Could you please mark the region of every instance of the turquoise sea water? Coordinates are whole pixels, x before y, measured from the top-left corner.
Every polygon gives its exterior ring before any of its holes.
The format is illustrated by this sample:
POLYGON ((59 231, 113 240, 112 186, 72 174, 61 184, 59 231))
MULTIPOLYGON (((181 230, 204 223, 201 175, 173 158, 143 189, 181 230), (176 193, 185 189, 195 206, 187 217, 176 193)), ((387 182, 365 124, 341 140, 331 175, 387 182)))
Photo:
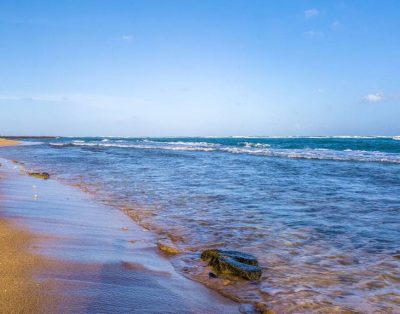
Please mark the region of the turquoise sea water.
POLYGON ((137 222, 163 237, 168 237, 187 253, 173 259, 175 266, 189 276, 202 280, 202 268, 198 261, 198 254, 203 248, 222 247, 256 254, 264 270, 262 281, 254 283, 242 282, 214 285, 219 289, 246 302, 263 302, 279 312, 331 312, 395 313, 400 311, 400 137, 306 137, 276 138, 246 137, 212 138, 82 138, 24 139, 32 145, 2 148, 1 156, 23 161, 27 168, 50 172, 53 176, 70 184, 77 185, 91 193, 99 200, 128 211, 137 222))

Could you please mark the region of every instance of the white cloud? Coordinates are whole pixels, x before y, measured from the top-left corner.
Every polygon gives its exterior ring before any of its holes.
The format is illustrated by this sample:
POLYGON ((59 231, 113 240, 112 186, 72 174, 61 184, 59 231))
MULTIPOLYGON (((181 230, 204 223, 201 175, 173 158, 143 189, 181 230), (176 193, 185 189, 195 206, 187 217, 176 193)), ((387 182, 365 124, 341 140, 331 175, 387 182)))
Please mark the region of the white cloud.
POLYGON ((318 16, 320 12, 317 9, 313 8, 311 9, 309 9, 304 11, 304 15, 305 19, 308 19, 318 16))
POLYGON ((131 41, 133 38, 133 36, 128 34, 125 34, 120 37, 123 41, 131 41))
POLYGON ((320 39, 324 38, 324 33, 320 31, 314 30, 310 30, 303 33, 303 34, 306 38, 313 39, 320 39))
POLYGON ((341 22, 337 21, 333 21, 335 22, 332 22, 331 27, 331 29, 335 30, 339 30, 342 26, 341 22))
POLYGON ((380 102, 384 100, 384 95, 381 93, 372 93, 374 94, 369 94, 367 95, 363 98, 365 102, 366 101, 372 103, 376 103, 380 102))
POLYGON ((311 92, 318 94, 326 93, 325 92, 325 90, 321 88, 319 88, 314 90, 311 92))

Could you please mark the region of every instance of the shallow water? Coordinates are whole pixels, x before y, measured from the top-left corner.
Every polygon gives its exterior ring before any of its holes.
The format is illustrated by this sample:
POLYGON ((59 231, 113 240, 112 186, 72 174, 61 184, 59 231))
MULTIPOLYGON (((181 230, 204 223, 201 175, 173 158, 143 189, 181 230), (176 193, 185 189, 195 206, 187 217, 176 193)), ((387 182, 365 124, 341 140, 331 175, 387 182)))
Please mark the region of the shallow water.
POLYGON ((157 232, 162 237, 169 237, 188 253, 174 260, 176 267, 188 275, 206 281, 203 269, 198 262, 198 254, 202 249, 215 246, 245 251, 256 255, 264 270, 263 279, 258 283, 218 281, 210 284, 226 293, 247 302, 264 302, 279 312, 376 312, 395 313, 400 311, 400 141, 396 138, 236 138, 64 138, 27 140, 36 145, 2 148, 1 156, 24 161, 28 168, 46 171, 60 179, 90 192, 99 200, 126 210, 139 223, 157 232))

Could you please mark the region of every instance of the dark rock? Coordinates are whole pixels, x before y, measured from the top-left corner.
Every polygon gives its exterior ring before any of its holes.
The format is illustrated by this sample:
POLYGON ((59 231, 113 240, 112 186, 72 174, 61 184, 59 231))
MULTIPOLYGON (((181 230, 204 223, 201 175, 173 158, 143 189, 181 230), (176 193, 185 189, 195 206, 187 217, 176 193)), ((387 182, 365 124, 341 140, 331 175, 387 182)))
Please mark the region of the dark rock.
POLYGON ((217 275, 211 272, 210 271, 208 275, 209 277, 210 278, 217 278, 217 275))
POLYGON ((29 172, 28 175, 33 177, 46 180, 49 179, 50 175, 46 172, 39 172, 41 173, 33 172, 29 172))
POLYGON ((201 259, 208 261, 209 266, 210 266, 218 273, 224 273, 236 275, 248 280, 257 280, 261 277, 262 271, 258 264, 257 259, 252 255, 236 251, 231 251, 223 250, 214 249, 210 250, 205 250, 201 255, 201 259))

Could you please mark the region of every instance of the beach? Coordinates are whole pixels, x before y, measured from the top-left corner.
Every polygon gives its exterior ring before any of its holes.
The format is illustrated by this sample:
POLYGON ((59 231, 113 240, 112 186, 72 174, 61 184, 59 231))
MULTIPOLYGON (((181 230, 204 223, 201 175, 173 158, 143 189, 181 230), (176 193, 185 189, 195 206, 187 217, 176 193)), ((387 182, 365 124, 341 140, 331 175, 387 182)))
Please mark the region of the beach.
POLYGON ((12 313, 158 313, 238 313, 239 305, 188 279, 176 272, 165 255, 157 249, 156 242, 151 232, 137 225, 120 211, 97 203, 78 189, 65 186, 53 179, 43 180, 27 176, 23 164, 1 159, 0 176, 0 225, 2 254, 1 259, 1 312, 12 313))
POLYGON ((0 313, 50 313, 231 314, 400 314, 400 0, 372 1, 330 1, 162 0, 82 1, 0 1, 0 69, 0 313))

